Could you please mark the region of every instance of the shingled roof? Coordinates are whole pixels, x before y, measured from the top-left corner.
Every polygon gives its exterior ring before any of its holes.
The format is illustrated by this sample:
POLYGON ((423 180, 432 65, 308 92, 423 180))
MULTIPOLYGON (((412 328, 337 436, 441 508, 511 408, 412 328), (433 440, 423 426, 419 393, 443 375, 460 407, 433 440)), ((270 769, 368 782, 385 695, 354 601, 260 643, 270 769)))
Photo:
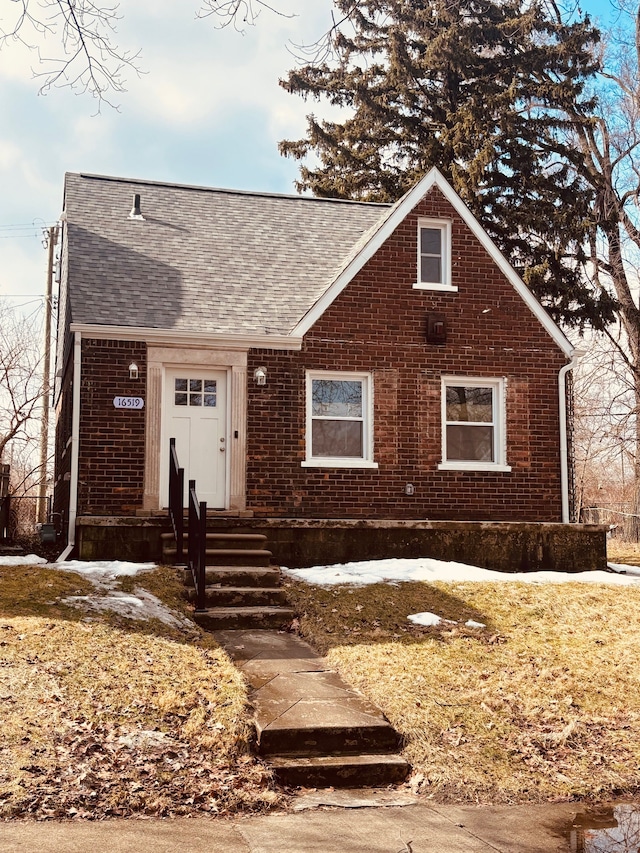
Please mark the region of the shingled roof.
POLYGON ((243 192, 79 174, 67 174, 65 184, 65 209, 68 268, 68 297, 72 323, 144 328, 210 335, 288 335, 313 307, 386 218, 390 206, 251 192, 243 192), (135 193, 140 195, 143 220, 129 218, 135 193))

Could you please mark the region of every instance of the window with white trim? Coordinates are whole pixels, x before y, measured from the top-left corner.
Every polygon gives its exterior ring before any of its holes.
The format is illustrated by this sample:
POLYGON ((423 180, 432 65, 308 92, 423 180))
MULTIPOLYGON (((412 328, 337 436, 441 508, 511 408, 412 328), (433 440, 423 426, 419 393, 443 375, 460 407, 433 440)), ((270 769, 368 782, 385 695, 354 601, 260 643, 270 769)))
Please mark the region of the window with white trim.
POLYGON ((418 223, 418 234, 417 283, 413 286, 418 289, 449 290, 458 290, 451 284, 451 223, 447 221, 420 219, 418 223))
POLYGON ((468 377, 444 377, 442 381, 442 430, 443 460, 439 467, 443 469, 460 470, 510 470, 506 463, 506 421, 505 380, 468 377))
POLYGON ((307 376, 306 425, 306 453, 305 466, 346 467, 377 467, 372 458, 372 377, 368 374, 333 372, 309 372, 307 376))

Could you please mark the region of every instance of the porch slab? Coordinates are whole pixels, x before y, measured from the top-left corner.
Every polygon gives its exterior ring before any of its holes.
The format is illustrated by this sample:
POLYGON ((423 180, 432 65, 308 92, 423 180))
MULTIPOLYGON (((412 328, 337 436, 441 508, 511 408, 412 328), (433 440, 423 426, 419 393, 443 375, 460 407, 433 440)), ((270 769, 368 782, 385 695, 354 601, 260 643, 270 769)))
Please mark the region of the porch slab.
MULTIPOLYGON (((393 557, 413 558, 425 557, 466 563, 505 572, 537 571, 541 570, 572 572, 606 569, 606 525, 591 525, 521 522, 358 519, 235 518, 215 516, 208 519, 208 529, 231 533, 260 533, 266 535, 274 564, 294 568, 393 557)), ((138 561, 162 561, 162 534, 170 530, 167 515, 154 517, 79 517, 76 528, 77 556, 82 559, 118 559, 138 561)))

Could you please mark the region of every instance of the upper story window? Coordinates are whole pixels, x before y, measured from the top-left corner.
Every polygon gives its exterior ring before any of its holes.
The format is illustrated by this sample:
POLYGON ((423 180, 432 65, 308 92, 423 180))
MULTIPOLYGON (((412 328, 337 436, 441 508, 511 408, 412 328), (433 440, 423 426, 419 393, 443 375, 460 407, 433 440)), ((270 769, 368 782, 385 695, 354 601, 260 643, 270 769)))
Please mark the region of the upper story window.
POLYGON ((491 470, 509 471, 506 461, 506 424, 505 379, 482 379, 466 377, 444 377, 442 381, 442 441, 443 451, 441 469, 486 471, 491 470))
POLYGON ((456 291, 451 282, 451 225, 449 221, 419 219, 418 224, 418 249, 417 282, 413 288, 422 289, 456 291))
POLYGON ((353 374, 337 372, 309 372, 307 376, 306 458, 303 464, 308 467, 377 467, 372 458, 372 405, 371 376, 367 374, 353 374))

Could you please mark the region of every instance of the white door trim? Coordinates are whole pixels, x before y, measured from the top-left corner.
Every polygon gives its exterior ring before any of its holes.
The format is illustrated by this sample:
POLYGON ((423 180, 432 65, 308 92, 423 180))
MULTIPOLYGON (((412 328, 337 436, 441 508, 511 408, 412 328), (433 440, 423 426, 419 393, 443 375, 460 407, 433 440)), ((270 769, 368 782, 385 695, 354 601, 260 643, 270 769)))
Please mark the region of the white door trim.
MULTIPOLYGON (((229 444, 230 424, 228 400, 228 388, 230 384, 230 370, 217 368, 164 364, 161 447, 168 447, 170 438, 175 437, 179 463, 185 468, 185 506, 188 499, 187 486, 190 479, 195 479, 198 499, 206 502, 209 508, 220 510, 229 509, 229 454, 227 450, 229 444), (211 396, 203 393, 202 380, 214 380, 211 396), (178 379, 184 380, 184 392, 175 386, 178 379), (203 398, 209 396, 213 406, 209 408, 203 398), (177 397, 181 397, 181 404, 173 404, 177 397), (199 390, 193 388, 192 380, 197 382, 199 390), (195 398, 193 406, 189 401, 191 397, 195 398)), ((168 454, 160 454, 160 474, 161 496, 168 493, 169 471, 168 454)))
POLYGON ((236 350, 213 350, 165 346, 161 347, 149 346, 147 352, 147 398, 145 402, 146 423, 145 472, 143 512, 155 512, 167 505, 167 496, 161 494, 161 461, 163 452, 168 456, 168 438, 166 448, 162 446, 163 388, 166 368, 182 366, 189 369, 199 369, 225 370, 227 374, 227 490, 226 507, 231 511, 242 511, 246 509, 246 435, 247 413, 247 352, 236 350))

